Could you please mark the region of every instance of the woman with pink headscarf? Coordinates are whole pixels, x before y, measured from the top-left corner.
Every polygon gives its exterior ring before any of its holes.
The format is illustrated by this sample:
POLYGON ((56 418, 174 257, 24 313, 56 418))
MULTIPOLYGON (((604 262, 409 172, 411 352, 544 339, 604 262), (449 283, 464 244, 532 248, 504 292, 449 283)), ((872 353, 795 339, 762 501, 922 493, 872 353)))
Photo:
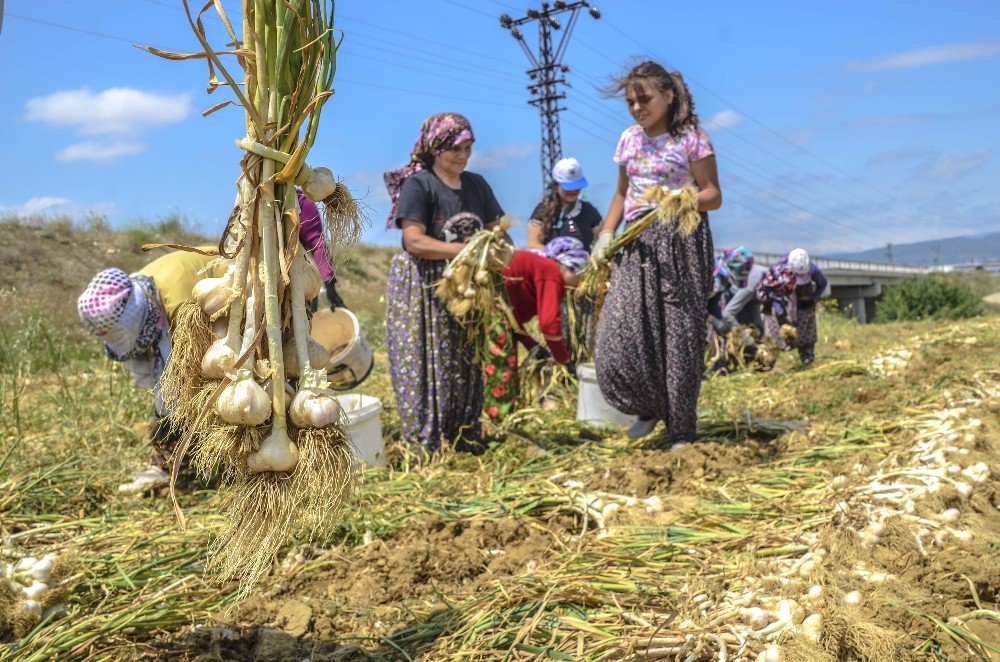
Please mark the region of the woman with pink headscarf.
POLYGON ((477 358, 465 339, 465 330, 432 292, 449 259, 457 255, 475 231, 493 226, 504 213, 483 176, 465 170, 475 137, 467 119, 458 113, 442 113, 426 118, 411 154, 410 162, 401 169, 384 174, 392 205, 386 227, 401 229, 403 251, 394 257, 388 279, 386 297, 386 327, 390 372, 401 422, 403 440, 433 452, 444 442, 454 444, 458 450, 480 451, 480 415, 483 405, 483 374, 477 358))

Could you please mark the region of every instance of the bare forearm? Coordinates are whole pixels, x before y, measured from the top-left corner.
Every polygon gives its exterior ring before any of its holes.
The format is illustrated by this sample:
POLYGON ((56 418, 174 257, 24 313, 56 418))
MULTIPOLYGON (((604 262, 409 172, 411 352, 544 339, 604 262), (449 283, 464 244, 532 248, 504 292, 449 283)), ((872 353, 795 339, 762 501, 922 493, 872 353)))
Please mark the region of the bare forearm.
POLYGON ((620 192, 616 192, 612 199, 607 213, 604 222, 601 227, 601 232, 608 231, 614 233, 621 223, 624 213, 624 200, 625 196, 620 192))
POLYGON ((721 191, 715 187, 709 187, 699 191, 697 196, 698 200, 698 211, 710 211, 720 209, 722 202, 722 198, 721 191))
POLYGON ((445 242, 423 235, 411 238, 404 238, 404 247, 407 252, 417 257, 430 260, 448 260, 454 257, 461 251, 463 244, 445 242))

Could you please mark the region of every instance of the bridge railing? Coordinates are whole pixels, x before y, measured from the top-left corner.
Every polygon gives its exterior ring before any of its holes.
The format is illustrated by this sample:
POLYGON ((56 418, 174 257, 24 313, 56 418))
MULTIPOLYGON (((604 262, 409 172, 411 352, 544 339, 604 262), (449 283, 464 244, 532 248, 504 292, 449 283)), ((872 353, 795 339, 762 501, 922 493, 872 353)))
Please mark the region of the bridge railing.
MULTIPOLYGON (((814 257, 813 261, 823 270, 854 271, 860 273, 868 273, 905 276, 906 275, 922 275, 930 272, 927 268, 908 265, 857 261, 827 258, 814 257)), ((755 264, 772 265, 780 260, 784 256, 779 254, 759 253, 754 253, 755 264)), ((721 257, 723 251, 717 249, 716 256, 721 257)))

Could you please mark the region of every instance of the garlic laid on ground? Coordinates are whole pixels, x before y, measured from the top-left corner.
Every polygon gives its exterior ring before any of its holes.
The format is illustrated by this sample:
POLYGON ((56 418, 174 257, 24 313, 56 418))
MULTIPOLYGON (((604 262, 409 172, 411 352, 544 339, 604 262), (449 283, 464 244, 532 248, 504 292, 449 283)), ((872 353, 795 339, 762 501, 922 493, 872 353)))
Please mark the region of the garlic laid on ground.
POLYGON ((47 554, 32 567, 30 573, 35 580, 44 583, 48 583, 50 575, 56 556, 54 553, 47 554))
POLYGON ((33 600, 38 598, 49 589, 49 586, 45 583, 35 580, 30 586, 26 587, 24 593, 26 597, 33 600))
POLYGON ((248 457, 247 462, 248 469, 253 473, 290 471, 298 464, 299 452, 297 447, 291 440, 283 428, 274 428, 267 438, 262 442, 259 450, 248 457))
POLYGON ((37 601, 33 599, 29 599, 24 602, 22 606, 22 610, 28 612, 34 613, 40 617, 42 613, 42 608, 41 604, 37 601))
POLYGON ((271 413, 270 402, 262 387, 255 382, 249 369, 240 369, 234 381, 226 386, 219 398, 216 407, 218 414, 225 422, 236 425, 252 426, 264 423, 269 417, 271 413))
POLYGON ((803 636, 812 643, 818 644, 820 640, 822 616, 817 613, 809 616, 805 618, 801 625, 801 631, 803 636))

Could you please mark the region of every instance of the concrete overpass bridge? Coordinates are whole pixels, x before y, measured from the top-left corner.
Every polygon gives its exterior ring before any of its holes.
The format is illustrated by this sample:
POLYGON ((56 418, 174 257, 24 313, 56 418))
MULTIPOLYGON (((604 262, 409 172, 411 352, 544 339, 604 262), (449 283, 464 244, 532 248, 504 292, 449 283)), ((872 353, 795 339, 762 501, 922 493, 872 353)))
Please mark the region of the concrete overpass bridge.
MULTIPOLYGON (((908 277, 929 274, 929 269, 914 266, 832 259, 812 257, 813 261, 821 268, 829 281, 831 290, 830 296, 837 300, 839 308, 845 315, 855 318, 860 323, 865 324, 875 318, 875 303, 882 294, 883 285, 893 284, 908 277)), ((783 255, 754 252, 755 263, 770 266, 777 262, 783 255)), ((721 256, 722 252, 717 250, 717 256, 721 256)))

